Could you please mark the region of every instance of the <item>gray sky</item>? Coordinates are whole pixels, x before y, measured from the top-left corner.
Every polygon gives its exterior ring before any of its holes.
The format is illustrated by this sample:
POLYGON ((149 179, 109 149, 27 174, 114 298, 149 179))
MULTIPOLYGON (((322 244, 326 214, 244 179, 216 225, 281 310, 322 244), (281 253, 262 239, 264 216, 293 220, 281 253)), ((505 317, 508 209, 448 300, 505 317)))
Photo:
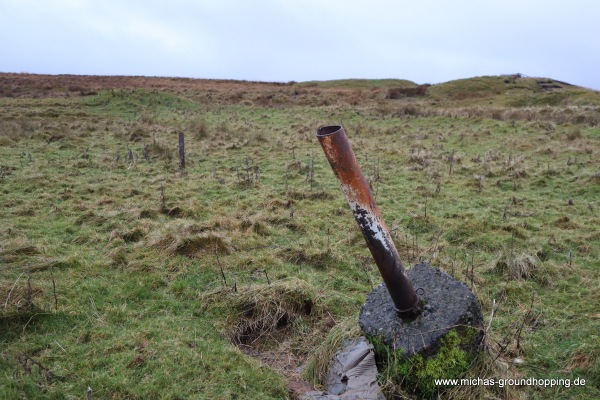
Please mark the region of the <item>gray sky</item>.
POLYGON ((367 1, 339 0, 256 0, 252 1, 212 0, 0 0, 0 71, 61 74, 128 75, 172 76, 277 81, 298 81, 355 78, 400 78, 422 83, 435 83, 476 76, 521 73, 531 76, 548 77, 600 90, 600 1, 592 0, 409 0, 371 0, 367 1))

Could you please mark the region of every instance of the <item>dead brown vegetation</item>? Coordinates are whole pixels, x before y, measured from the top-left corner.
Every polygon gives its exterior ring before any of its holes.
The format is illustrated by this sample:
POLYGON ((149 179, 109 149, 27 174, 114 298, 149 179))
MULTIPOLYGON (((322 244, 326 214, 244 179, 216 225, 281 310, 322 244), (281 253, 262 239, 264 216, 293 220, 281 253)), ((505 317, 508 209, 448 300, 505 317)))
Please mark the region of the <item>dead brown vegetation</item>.
POLYGON ((230 334, 231 340, 236 344, 250 346, 273 335, 276 331, 287 328, 297 319, 311 316, 314 311, 316 299, 307 283, 297 279, 275 282, 271 285, 252 287, 230 294, 232 297, 233 307, 236 311, 235 319, 232 323, 230 334))
POLYGON ((423 84, 425 85, 420 85, 416 87, 400 88, 389 88, 386 95, 386 99, 398 99, 406 97, 422 97, 427 95, 427 89, 431 86, 427 84, 423 84))

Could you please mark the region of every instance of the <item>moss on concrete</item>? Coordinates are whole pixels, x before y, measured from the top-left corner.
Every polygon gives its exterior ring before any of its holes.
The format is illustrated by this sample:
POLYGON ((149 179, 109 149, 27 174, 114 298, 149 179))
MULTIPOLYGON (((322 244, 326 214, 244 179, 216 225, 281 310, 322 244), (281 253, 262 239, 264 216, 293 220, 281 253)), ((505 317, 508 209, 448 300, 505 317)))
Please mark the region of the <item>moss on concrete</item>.
POLYGON ((454 330, 449 331, 441 341, 441 346, 438 352, 434 357, 426 358, 419 354, 406 358, 402 356, 403 349, 393 350, 379 340, 371 338, 374 344, 382 379, 389 382, 382 382, 382 386, 389 386, 392 381, 395 386, 400 385, 406 390, 420 395, 425 398, 434 397, 436 393, 443 391, 444 387, 435 385, 435 379, 449 379, 458 378, 465 373, 471 364, 476 354, 469 351, 477 334, 477 328, 468 328, 460 331, 454 330))

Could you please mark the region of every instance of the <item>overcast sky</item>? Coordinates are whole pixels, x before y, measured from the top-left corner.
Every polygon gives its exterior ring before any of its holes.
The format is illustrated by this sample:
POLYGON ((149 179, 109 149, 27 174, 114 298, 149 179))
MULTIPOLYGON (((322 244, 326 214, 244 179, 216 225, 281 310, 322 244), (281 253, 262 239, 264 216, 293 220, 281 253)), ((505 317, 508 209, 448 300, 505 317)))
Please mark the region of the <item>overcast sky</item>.
POLYGON ((370 0, 366 1, 340 0, 207 0, 0 0, 0 72, 21 72, 59 74, 126 75, 172 76, 277 81, 296 81, 356 78, 400 78, 422 83, 435 83, 476 76, 521 73, 529 76, 548 77, 600 90, 600 1, 592 0, 370 0))

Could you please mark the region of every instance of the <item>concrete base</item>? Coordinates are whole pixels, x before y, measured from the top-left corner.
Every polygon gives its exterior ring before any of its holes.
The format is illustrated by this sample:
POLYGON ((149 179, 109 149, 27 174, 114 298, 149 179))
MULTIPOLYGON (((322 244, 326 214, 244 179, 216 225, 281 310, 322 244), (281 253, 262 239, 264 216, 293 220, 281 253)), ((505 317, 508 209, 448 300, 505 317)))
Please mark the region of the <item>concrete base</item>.
POLYGON ((430 266, 426 262, 415 266, 407 273, 424 306, 422 314, 412 320, 402 319, 398 317, 386 286, 382 284, 376 288, 368 295, 359 315, 359 324, 366 335, 371 338, 376 338, 396 350, 401 349, 404 357, 409 358, 416 354, 420 354, 425 358, 433 357, 437 354, 441 345, 441 340, 449 331, 454 329, 460 333, 465 331, 466 327, 476 327, 475 334, 465 335, 466 341, 462 349, 474 353, 479 349, 483 334, 483 319, 480 306, 472 292, 466 285, 444 272, 430 266))

